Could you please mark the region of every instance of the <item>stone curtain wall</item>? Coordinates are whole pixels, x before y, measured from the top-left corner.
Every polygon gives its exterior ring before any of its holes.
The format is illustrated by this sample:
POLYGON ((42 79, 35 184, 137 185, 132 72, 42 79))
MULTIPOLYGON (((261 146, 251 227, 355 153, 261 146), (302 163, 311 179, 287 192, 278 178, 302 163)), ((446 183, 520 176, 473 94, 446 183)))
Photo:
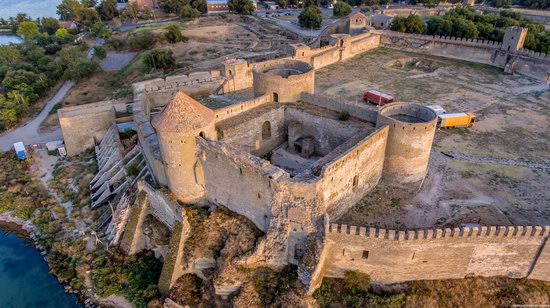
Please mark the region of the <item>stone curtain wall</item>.
POLYGON ((388 128, 384 127, 369 135, 341 154, 329 163, 323 166, 318 193, 321 199, 322 210, 327 212, 332 219, 337 219, 346 212, 358 202, 370 191, 377 185, 382 176, 386 145, 388 133, 388 128))
POLYGON ((217 142, 208 141, 197 137, 197 142, 204 173, 206 196, 210 202, 223 205, 233 211, 248 218, 262 231, 267 231, 271 214, 271 206, 273 195, 271 180, 277 177, 281 170, 265 161, 248 153, 217 142))
POLYGON ((103 138, 109 127, 114 123, 115 117, 115 111, 125 112, 129 102, 125 100, 111 100, 78 106, 62 108, 58 110, 58 116, 68 156, 73 156, 78 154, 91 147, 95 146, 94 138, 99 141, 103 138))
POLYGON ((506 276, 516 278, 528 277, 532 272, 537 274, 531 278, 550 280, 549 253, 544 245, 550 232, 550 227, 525 227, 521 226, 501 227, 472 227, 422 230, 414 231, 400 231, 370 228, 360 228, 353 226, 326 224, 325 260, 322 272, 329 277, 342 277, 345 271, 356 271, 369 274, 374 281, 388 283, 413 280, 463 278, 467 276, 506 276))
POLYGON ((350 113, 353 116, 362 120, 373 123, 376 123, 377 115, 377 110, 369 109, 367 104, 361 103, 357 103, 341 100, 336 100, 328 98, 324 96, 314 94, 306 93, 302 93, 300 99, 301 101, 324 108, 337 112, 346 111, 350 113))
POLYGON ((266 104, 272 102, 272 94, 266 94, 261 96, 260 96, 251 100, 236 104, 231 105, 226 107, 215 110, 215 114, 216 114, 215 118, 217 122, 230 118, 247 111, 266 104))
POLYGON ((354 121, 341 121, 334 119, 322 117, 310 113, 303 109, 294 108, 292 105, 285 107, 285 121, 287 128, 289 123, 293 122, 297 122, 301 124, 301 136, 313 136, 315 144, 315 152, 317 155, 324 156, 328 154, 333 150, 354 136, 356 136, 366 129, 365 124, 354 121))
POLYGON ((223 136, 222 140, 239 149, 260 157, 271 151, 284 142, 286 138, 285 119, 285 107, 278 104, 273 104, 247 113, 242 113, 238 116, 228 120, 228 125, 224 125, 224 122, 218 123, 217 129, 223 136), (262 129, 265 122, 269 122, 271 136, 265 140, 262 135, 262 129), (254 111, 265 111, 261 113, 254 111))

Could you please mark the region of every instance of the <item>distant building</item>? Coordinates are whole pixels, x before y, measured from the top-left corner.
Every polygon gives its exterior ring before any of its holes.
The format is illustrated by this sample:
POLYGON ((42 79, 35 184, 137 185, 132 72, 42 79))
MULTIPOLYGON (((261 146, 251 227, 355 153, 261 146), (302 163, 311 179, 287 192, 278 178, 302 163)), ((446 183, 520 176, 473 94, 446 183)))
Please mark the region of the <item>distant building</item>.
POLYGON ((61 28, 64 28, 70 30, 74 30, 78 29, 78 25, 73 21, 59 21, 59 24, 61 28))
POLYGON ((266 9, 271 10, 278 10, 280 5, 276 4, 276 2, 272 1, 264 1, 264 6, 265 4, 266 9))
POLYGON ((229 12, 228 4, 228 0, 207 0, 207 12, 208 14, 215 13, 222 13, 229 12))
POLYGON ((385 15, 379 14, 374 15, 370 16, 370 25, 375 28, 378 29, 388 29, 394 17, 394 16, 385 15))

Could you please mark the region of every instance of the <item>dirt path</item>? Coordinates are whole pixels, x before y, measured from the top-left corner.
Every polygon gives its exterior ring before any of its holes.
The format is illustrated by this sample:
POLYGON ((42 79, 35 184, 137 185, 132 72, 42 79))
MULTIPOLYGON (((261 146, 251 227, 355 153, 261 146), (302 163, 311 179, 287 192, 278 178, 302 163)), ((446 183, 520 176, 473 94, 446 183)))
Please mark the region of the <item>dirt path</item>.
POLYGON ((450 153, 445 152, 453 157, 451 159, 463 161, 480 164, 488 164, 509 166, 526 167, 532 169, 545 169, 550 170, 550 161, 529 161, 513 159, 509 159, 489 157, 475 156, 470 156, 459 153, 449 152, 450 153))

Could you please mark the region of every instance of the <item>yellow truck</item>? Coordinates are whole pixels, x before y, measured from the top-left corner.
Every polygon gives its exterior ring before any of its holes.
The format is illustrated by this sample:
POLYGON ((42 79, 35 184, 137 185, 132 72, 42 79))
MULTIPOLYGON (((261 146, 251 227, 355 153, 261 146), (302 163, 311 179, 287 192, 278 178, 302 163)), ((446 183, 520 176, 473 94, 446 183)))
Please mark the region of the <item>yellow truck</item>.
POLYGON ((465 127, 469 128, 472 127, 474 123, 476 118, 474 114, 470 113, 454 113, 450 114, 438 114, 438 127, 441 128, 461 127, 465 127))

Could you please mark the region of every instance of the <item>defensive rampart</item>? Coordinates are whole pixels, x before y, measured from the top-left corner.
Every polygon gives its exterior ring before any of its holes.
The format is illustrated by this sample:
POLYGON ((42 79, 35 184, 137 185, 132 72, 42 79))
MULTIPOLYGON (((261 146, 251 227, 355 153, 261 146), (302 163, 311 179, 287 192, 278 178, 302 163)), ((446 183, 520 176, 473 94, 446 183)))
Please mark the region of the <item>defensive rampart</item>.
POLYGON ((301 101, 324 108, 330 110, 337 112, 347 111, 353 116, 362 120, 373 123, 376 123, 377 115, 377 111, 368 107, 368 105, 361 103, 356 103, 348 101, 342 100, 336 100, 328 98, 324 96, 314 94, 306 93, 302 93, 300 99, 301 101))
MULTIPOLYGON (((513 226, 505 227, 472 227, 402 231, 329 224, 325 226, 326 237, 324 251, 324 263, 317 275, 322 274, 329 277, 342 277, 346 271, 356 271, 369 274, 374 281, 385 283, 418 280, 463 278, 469 276, 506 276, 516 278, 525 277, 550 281, 549 250, 546 244, 550 227, 513 226)), ((319 283, 318 276, 314 280, 319 283)))
POLYGON ((109 128, 115 121, 115 112, 126 112, 130 103, 126 100, 110 100, 78 106, 62 108, 58 110, 58 116, 65 144, 66 151, 68 156, 76 155, 89 148, 95 146, 96 142, 101 140, 109 128))

